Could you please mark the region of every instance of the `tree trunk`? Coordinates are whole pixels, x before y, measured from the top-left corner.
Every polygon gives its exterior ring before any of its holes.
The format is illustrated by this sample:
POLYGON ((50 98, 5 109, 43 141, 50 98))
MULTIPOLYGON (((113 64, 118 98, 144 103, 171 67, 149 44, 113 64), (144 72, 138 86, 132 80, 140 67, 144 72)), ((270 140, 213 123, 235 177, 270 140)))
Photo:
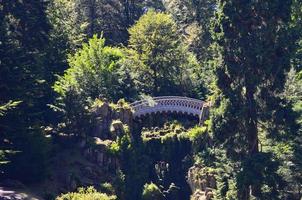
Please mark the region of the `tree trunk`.
POLYGON ((95 31, 95 27, 96 13, 95 8, 96 10, 95 6, 96 8, 96 4, 95 0, 90 0, 89 5, 89 31, 88 36, 91 37, 92 37, 95 31))
MULTIPOLYGON (((254 96, 256 90, 255 86, 251 83, 247 85, 246 89, 246 93, 247 109, 248 107, 247 114, 247 119, 246 117, 247 123, 247 131, 248 149, 248 153, 246 157, 251 158, 259 153, 258 140, 257 118, 257 113, 256 102, 254 96)), ((246 189, 248 189, 249 193, 257 197, 261 194, 261 186, 259 185, 245 185, 246 189)))

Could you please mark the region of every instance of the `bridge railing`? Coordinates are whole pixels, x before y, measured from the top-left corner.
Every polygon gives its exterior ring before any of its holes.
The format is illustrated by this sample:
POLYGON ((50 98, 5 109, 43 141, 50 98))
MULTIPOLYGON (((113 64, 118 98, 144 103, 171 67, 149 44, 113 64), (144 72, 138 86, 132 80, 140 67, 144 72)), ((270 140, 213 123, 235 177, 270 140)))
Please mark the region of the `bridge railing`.
MULTIPOLYGON (((151 99, 149 100, 156 102, 158 102, 158 100, 183 100, 195 102, 200 103, 198 102, 203 102, 203 101, 192 98, 187 97, 175 96, 164 96, 160 97, 154 97, 151 99)), ((130 104, 130 106, 134 107, 139 104, 146 103, 150 102, 147 100, 139 100, 141 101, 137 101, 130 104)))
POLYGON ((172 96, 164 96, 162 97, 156 97, 149 100, 143 100, 135 102, 131 104, 130 105, 134 111, 134 117, 142 116, 142 115, 159 112, 178 112, 196 115, 196 116, 200 116, 204 103, 203 101, 191 98, 186 97, 172 96))

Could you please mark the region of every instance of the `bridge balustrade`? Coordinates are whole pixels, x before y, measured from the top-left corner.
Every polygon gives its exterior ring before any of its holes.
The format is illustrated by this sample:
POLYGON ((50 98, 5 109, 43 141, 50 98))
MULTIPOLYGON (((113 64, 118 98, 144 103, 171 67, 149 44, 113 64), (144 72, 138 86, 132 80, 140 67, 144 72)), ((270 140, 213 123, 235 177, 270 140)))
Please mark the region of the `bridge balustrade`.
POLYGON ((161 97, 157 97, 153 98, 152 99, 151 101, 145 100, 135 102, 129 105, 133 108, 133 114, 134 118, 141 117, 148 114, 156 113, 160 113, 173 112, 185 114, 192 115, 199 117, 201 116, 201 114, 203 107, 205 103, 203 101, 191 98, 186 97, 172 96, 165 96, 161 97))

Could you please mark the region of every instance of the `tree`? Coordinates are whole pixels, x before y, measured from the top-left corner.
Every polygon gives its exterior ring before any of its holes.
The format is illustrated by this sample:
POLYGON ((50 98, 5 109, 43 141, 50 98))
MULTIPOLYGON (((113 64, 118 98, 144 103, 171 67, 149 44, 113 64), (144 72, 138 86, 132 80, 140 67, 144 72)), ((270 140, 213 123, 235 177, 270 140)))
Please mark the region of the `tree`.
POLYGON ((238 199, 250 199, 250 193, 258 198, 263 198, 267 195, 264 189, 264 184, 270 188, 269 193, 272 197, 277 195, 279 179, 276 173, 272 173, 275 165, 271 153, 259 150, 260 141, 259 134, 264 133, 266 137, 276 140, 286 140, 285 133, 295 133, 297 126, 293 124, 295 120, 290 107, 280 96, 284 88, 286 74, 290 68, 290 58, 293 45, 289 27, 291 8, 291 1, 252 1, 244 2, 219 0, 214 29, 214 36, 219 54, 216 60, 217 91, 212 118, 212 129, 215 141, 223 145, 229 158, 238 163, 238 168, 234 169, 236 173, 238 199), (265 170, 272 166, 270 173, 265 170))
POLYGON ((214 16, 216 1, 212 0, 168 0, 164 2, 164 4, 166 9, 173 17, 179 27, 179 32, 185 37, 185 41, 189 44, 190 49, 196 54, 199 61, 204 62, 210 58, 210 47, 212 40, 210 33, 211 20, 214 16))
POLYGON ((75 1, 61 0, 55 0, 48 3, 47 13, 49 21, 52 27, 50 34, 51 41, 53 42, 52 46, 55 46, 58 50, 62 51, 63 56, 66 57, 66 54, 72 52, 81 47, 82 43, 84 42, 87 37, 87 33, 85 33, 85 29, 87 28, 87 24, 79 21, 77 18, 77 15, 75 11, 76 3, 75 1))
POLYGON ((77 51, 74 55, 70 56, 68 60, 69 64, 69 68, 65 72, 63 76, 60 76, 54 86, 54 90, 58 95, 57 103, 55 107, 56 110, 63 111, 65 118, 67 124, 71 125, 76 132, 80 134, 80 130, 87 130, 87 124, 84 124, 87 111, 87 106, 88 108, 97 97, 106 98, 107 100, 117 102, 119 99, 124 98, 130 100, 135 97, 136 92, 131 79, 126 71, 121 67, 120 63, 125 57, 122 50, 118 48, 114 48, 105 46, 105 39, 99 38, 95 35, 88 43, 83 44, 83 47, 77 51))
MULTIPOLYGON (((301 156, 302 148, 302 144, 301 135, 302 131, 301 127, 302 123, 302 78, 301 74, 302 58, 302 21, 301 17, 302 11, 302 2, 300 1, 294 0, 292 5, 291 26, 293 30, 293 41, 295 41, 295 47, 293 52, 291 58, 292 67, 290 71, 287 75, 287 79, 284 92, 283 97, 289 103, 293 105, 293 109, 298 115, 297 123, 300 125, 298 134, 286 141, 286 143, 290 150, 289 153, 285 154, 283 161, 283 163, 290 163, 290 166, 286 165, 282 167, 287 181, 288 182, 287 187, 289 191, 293 191, 293 193, 298 194, 301 198, 302 184, 301 174, 302 168, 301 156)), ((279 154, 284 155, 284 151, 279 154)))
POLYGON ((82 42, 86 42, 95 34, 99 34, 102 32, 106 39, 106 43, 115 45, 126 44, 128 39, 128 33, 127 29, 135 23, 148 7, 153 8, 162 8, 161 0, 152 1, 148 0, 141 1, 129 0, 123 0, 121 1, 115 0, 55 0, 50 3, 49 10, 49 14, 56 33, 60 35, 65 34, 69 40, 68 42, 73 50, 80 48, 82 42))
MULTIPOLYGON (((8 112, 0 118, 0 149, 9 152, 18 152, 7 157, 10 161, 5 167, 3 176, 9 178, 13 178, 21 173, 19 169, 22 168, 23 175, 19 180, 30 181, 37 180, 43 178, 46 170, 45 166, 47 161, 43 145, 45 141, 40 127, 44 125, 49 110, 45 104, 50 103, 49 92, 50 87, 47 83, 49 76, 47 70, 51 71, 46 58, 48 39, 48 35, 50 27, 47 20, 45 11, 47 4, 43 1, 36 1, 35 2, 11 0, 0 3, 0 88, 1 92, 0 97, 0 106, 9 102, 19 102, 18 106, 8 112), (33 151, 37 151, 41 153, 35 155, 33 151), (37 161, 35 164, 31 161, 37 161), (27 160, 26 163, 21 161, 27 160)), ((6 104, 15 107, 16 104, 6 104)))
POLYGON ((196 84, 198 88, 198 97, 205 99, 212 91, 212 87, 214 80, 213 66, 210 61, 213 53, 211 32, 211 21, 214 16, 214 13, 216 5, 216 1, 212 0, 168 0, 164 1, 164 5, 168 13, 172 15, 173 18, 177 24, 179 34, 181 34, 184 39, 184 41, 188 46, 189 50, 195 53, 198 61, 202 67, 197 71, 195 73, 197 77, 196 84))
POLYGON ((156 95, 183 94, 192 95, 190 88, 192 85, 191 78, 192 80, 194 70, 197 69, 197 62, 193 54, 189 52, 183 43, 179 34, 177 34, 177 27, 171 16, 163 13, 157 13, 151 10, 141 17, 134 26, 129 29, 130 38, 129 41, 129 49, 130 67, 134 73, 135 80, 141 85, 139 87, 141 92, 152 95, 156 95))
POLYGON ((302 13, 302 5, 301 1, 297 0, 293 0, 292 12, 292 16, 291 25, 294 30, 294 34, 295 48, 294 54, 292 56, 292 60, 293 66, 298 72, 302 70, 302 17, 301 19, 302 13))
POLYGON ((281 148, 276 148, 276 150, 280 150, 276 153, 279 154, 282 160, 283 165, 280 171, 282 172, 287 182, 287 190, 292 191, 300 196, 301 196, 302 173, 302 164, 301 160, 302 144, 301 136, 302 130, 301 131, 302 120, 301 115, 302 117, 302 80, 294 68, 292 68, 288 74, 284 92, 282 97, 289 103, 293 105, 293 109, 298 115, 297 121, 300 126, 300 130, 298 132, 295 136, 290 138, 284 142, 280 144, 281 148))

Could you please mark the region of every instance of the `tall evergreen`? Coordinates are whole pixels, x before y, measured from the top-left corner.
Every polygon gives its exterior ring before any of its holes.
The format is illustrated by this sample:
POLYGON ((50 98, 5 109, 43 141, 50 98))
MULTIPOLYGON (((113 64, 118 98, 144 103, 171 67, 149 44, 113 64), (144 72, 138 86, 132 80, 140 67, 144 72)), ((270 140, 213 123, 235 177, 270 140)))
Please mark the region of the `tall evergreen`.
POLYGON ((231 0, 219 0, 214 28, 214 36, 219 54, 216 60, 217 91, 212 118, 212 129, 215 141, 220 143, 227 152, 227 156, 237 163, 236 176, 238 199, 250 199, 250 194, 262 199, 266 192, 262 186, 266 185, 271 188, 269 192, 272 199, 276 197, 279 184, 278 176, 273 173, 275 164, 271 154, 262 151, 261 146, 260 134, 264 134, 268 138, 276 140, 286 139, 285 134, 295 130, 289 130, 287 126, 295 127, 292 123, 291 109, 279 95, 284 90, 285 76, 290 68, 290 59, 293 44, 289 28, 292 0, 243 1, 231 0))
POLYGON ((46 103, 49 103, 49 95, 50 87, 47 83, 51 69, 47 68, 46 46, 47 48, 49 25, 45 13, 46 5, 44 1, 21 1, 14 0, 10 1, 2 1, 0 5, 0 27, 1 31, 0 52, 0 105, 10 101, 11 100, 20 102, 20 104, 0 119, 1 143, 1 149, 19 152, 10 157, 10 162, 6 169, 10 176, 17 176, 23 174, 22 178, 26 179, 39 178, 43 170, 44 164, 44 152, 41 148, 44 143, 44 139, 40 132, 40 128, 45 120, 47 109, 46 103), (19 170, 23 167, 23 171, 19 170), (24 177, 24 173, 28 175, 24 177))

